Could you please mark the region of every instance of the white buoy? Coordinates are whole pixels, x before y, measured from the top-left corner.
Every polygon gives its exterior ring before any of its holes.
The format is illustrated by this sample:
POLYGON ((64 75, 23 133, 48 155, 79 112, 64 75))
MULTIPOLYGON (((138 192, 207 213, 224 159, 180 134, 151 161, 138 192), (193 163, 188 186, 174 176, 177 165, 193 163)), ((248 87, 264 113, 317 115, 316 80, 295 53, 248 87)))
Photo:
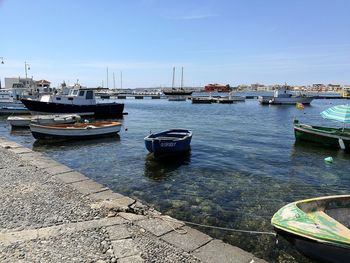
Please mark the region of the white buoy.
POLYGON ((345 146, 344 142, 340 137, 338 140, 340 148, 343 150, 345 150, 346 147, 345 146))
POLYGON ((327 157, 323 160, 328 163, 333 163, 333 158, 331 157, 327 157))

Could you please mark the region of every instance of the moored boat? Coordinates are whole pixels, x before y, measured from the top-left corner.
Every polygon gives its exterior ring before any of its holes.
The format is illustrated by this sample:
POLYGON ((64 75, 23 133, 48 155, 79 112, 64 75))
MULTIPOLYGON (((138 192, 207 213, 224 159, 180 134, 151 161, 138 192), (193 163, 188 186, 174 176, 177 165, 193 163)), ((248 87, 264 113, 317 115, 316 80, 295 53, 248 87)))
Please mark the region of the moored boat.
POLYGON ((194 92, 192 91, 181 88, 173 88, 171 89, 167 89, 163 90, 164 95, 171 96, 180 96, 178 95, 185 96, 189 96, 194 92))
POLYGON ((171 129, 162 132, 156 133, 151 134, 144 138, 146 147, 149 152, 153 153, 155 157, 165 157, 171 155, 186 153, 190 150, 190 145, 192 137, 192 132, 188 130, 184 129, 171 129))
POLYGON ((29 127, 30 123, 42 125, 54 124, 67 123, 65 124, 74 123, 81 120, 80 116, 76 114, 72 114, 70 115, 37 115, 33 116, 29 115, 17 116, 11 116, 7 118, 7 122, 9 122, 12 127, 29 127))
POLYGON ((309 257, 324 262, 339 263, 348 262, 350 258, 350 195, 340 195, 338 196, 332 196, 315 198, 294 202, 283 207, 272 217, 271 222, 276 232, 283 236, 294 245, 300 252, 309 257))
POLYGON ((24 107, 24 106, 19 99, 18 101, 19 95, 17 95, 15 90, 9 89, 1 89, 0 87, 0 106, 3 107, 17 107, 19 108, 24 107))
POLYGON ((121 123, 117 122, 103 121, 88 123, 62 124, 46 125, 30 124, 30 127, 33 137, 37 139, 85 139, 99 137, 109 136, 117 134, 121 128, 121 123))
POLYGON ((184 89, 183 86, 183 68, 182 66, 181 83, 181 87, 177 88, 173 87, 175 86, 175 68, 174 66, 173 71, 172 88, 170 89, 166 89, 162 90, 163 94, 167 96, 182 96, 187 97, 185 96, 190 96, 193 92, 192 90, 184 89))
POLYGON ((98 118, 105 118, 122 117, 124 108, 124 104, 115 102, 109 103, 97 103, 93 89, 81 88, 79 84, 69 91, 68 95, 59 94, 47 95, 43 95, 40 100, 24 99, 21 100, 24 105, 30 110, 32 114, 73 114, 75 113, 81 115, 92 115, 98 118))
POLYGON ((319 144, 328 147, 338 148, 349 151, 350 149, 350 129, 344 128, 334 128, 330 127, 316 126, 305 124, 299 123, 299 120, 294 120, 294 127, 295 139, 298 141, 307 141, 319 144))
POLYGON ((193 96, 190 98, 193 104, 210 104, 214 102, 214 100, 211 96, 207 97, 209 96, 193 96))
POLYGON ((0 114, 6 115, 19 114, 30 114, 30 111, 22 105, 23 106, 0 106, 0 114))
POLYGON ((262 104, 271 104, 290 105, 294 105, 297 103, 301 103, 305 105, 311 103, 314 98, 313 96, 308 96, 304 94, 300 93, 293 93, 289 90, 286 88, 275 89, 273 96, 260 96, 258 97, 258 101, 262 104))

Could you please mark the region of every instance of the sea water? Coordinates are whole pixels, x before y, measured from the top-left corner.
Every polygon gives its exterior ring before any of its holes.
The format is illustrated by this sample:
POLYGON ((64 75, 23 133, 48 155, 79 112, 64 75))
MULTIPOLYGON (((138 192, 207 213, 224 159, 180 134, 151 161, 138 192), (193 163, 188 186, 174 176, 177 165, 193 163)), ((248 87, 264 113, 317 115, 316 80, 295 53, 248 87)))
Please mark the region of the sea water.
MULTIPOLYGON (((303 123, 333 126, 338 124, 321 118, 319 113, 329 107, 339 104, 346 104, 345 100, 315 100, 302 111, 294 106, 260 105, 255 99, 233 104, 193 104, 189 101, 176 101, 172 102, 162 99, 147 99, 141 100, 127 99, 118 101, 125 103, 125 111, 129 113, 121 121, 123 125, 120 135, 111 138, 44 144, 34 140, 28 129, 12 130, 3 117, 0 126, 0 135, 20 143, 36 151, 42 152, 62 163, 80 172, 120 193, 137 199, 175 218, 201 224, 236 229, 273 232, 270 221, 274 213, 285 204, 302 199, 327 195, 350 194, 350 155, 342 151, 319 147, 312 144, 295 142, 292 119, 296 118, 303 123), (165 162, 156 161, 147 151, 144 145, 144 137, 150 133, 165 130, 170 128, 185 128, 193 131, 191 151, 188 155, 165 162), (323 160, 327 157, 333 157, 333 163, 327 163, 323 160)), ((205 228, 198 228, 214 237, 242 248, 270 262, 309 262, 282 239, 276 247, 274 237, 269 235, 255 235, 205 228)))

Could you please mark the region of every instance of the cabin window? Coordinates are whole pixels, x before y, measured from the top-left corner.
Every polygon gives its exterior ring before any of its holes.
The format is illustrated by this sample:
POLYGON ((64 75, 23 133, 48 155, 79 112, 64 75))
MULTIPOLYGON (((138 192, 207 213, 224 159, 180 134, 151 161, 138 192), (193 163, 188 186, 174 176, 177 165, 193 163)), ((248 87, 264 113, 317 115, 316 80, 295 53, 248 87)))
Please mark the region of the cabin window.
POLYGON ((87 91, 86 94, 86 99, 93 99, 93 92, 91 91, 87 91))
POLYGON ((77 95, 78 91, 79 90, 74 90, 73 93, 73 95, 77 95))
POLYGON ((73 100, 73 98, 72 97, 68 97, 68 100, 73 100))
POLYGON ((79 91, 79 96, 84 96, 85 91, 79 91))
POLYGON ((56 100, 61 100, 61 98, 60 97, 56 97, 56 100))

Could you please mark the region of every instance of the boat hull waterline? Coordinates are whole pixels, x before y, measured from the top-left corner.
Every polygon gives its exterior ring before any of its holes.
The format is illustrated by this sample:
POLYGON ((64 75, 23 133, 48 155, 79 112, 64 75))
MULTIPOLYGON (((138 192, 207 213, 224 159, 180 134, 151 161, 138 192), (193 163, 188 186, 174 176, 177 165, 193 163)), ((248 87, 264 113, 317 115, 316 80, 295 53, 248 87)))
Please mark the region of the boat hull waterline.
POLYGON ((260 96, 259 95, 258 100, 261 104, 283 105, 294 105, 297 103, 301 103, 305 105, 309 105, 312 101, 314 98, 315 97, 300 96, 284 98, 278 98, 271 96, 260 96))
POLYGON ((108 136, 115 135, 120 131, 121 127, 121 123, 117 122, 98 122, 94 123, 80 123, 69 125, 65 124, 47 125, 41 125, 31 124, 30 127, 32 134, 35 139, 84 139, 102 137, 108 136))

